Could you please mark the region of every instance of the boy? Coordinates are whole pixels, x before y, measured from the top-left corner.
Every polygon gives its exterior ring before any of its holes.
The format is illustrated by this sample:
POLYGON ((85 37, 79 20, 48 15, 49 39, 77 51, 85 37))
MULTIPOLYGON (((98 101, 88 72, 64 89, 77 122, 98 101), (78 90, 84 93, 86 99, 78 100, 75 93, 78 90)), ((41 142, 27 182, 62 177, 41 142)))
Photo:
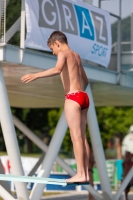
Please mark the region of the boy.
POLYGON ((84 91, 88 83, 88 79, 82 66, 80 58, 78 54, 71 50, 68 44, 66 36, 62 32, 58 31, 54 31, 50 36, 47 43, 49 47, 58 58, 57 62, 54 68, 41 72, 33 74, 28 74, 22 77, 21 80, 23 82, 28 83, 38 78, 55 76, 60 74, 64 89, 65 94, 65 98, 64 109, 67 122, 70 130, 70 134, 73 145, 74 152, 77 165, 77 174, 69 179, 65 181, 69 183, 78 182, 88 182, 89 180, 88 168, 89 152, 89 148, 86 136, 85 129, 86 131, 87 112, 89 105, 89 100, 88 96, 84 91))

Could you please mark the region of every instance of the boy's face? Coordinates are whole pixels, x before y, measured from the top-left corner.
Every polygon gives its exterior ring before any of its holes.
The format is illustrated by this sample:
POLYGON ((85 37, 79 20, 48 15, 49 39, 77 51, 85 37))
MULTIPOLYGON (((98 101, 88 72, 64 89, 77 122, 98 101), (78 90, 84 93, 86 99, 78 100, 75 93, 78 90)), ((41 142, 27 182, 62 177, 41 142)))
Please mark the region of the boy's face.
POLYGON ((55 41, 54 43, 49 46, 52 51, 54 55, 58 55, 58 54, 60 51, 60 45, 59 41, 55 41))

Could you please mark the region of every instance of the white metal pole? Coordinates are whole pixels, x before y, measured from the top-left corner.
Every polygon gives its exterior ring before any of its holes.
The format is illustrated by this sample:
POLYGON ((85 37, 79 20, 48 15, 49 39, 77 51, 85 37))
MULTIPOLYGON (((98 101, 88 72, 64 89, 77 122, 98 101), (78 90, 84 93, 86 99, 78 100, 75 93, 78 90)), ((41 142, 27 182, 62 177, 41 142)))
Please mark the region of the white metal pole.
POLYGON ((120 197, 122 193, 125 189, 127 185, 128 185, 131 179, 132 177, 133 179, 133 167, 132 167, 125 178, 124 179, 119 189, 115 195, 114 196, 114 200, 118 200, 120 197))
POLYGON ((121 64, 121 0, 119 0, 119 13, 120 19, 118 19, 117 35, 117 72, 119 73, 117 78, 117 82, 119 85, 120 78, 121 64))
POLYGON ((1 37, 0 39, 4 45, 5 43, 5 36, 6 22, 6 0, 0 0, 0 23, 1 31, 0 29, 1 33, 1 37))
POLYGON ((90 136, 93 148, 94 155, 95 159, 99 174, 101 183, 101 185, 103 193, 103 197, 107 200, 111 200, 112 198, 111 190, 109 182, 109 180, 108 176, 105 162, 105 158, 103 148, 101 139, 100 134, 100 132, 97 119, 94 103, 91 89, 90 84, 89 84, 86 89, 87 94, 88 93, 90 101, 90 105, 89 110, 87 114, 87 118, 88 126, 90 134, 90 136))
MULTIPOLYGON (((12 118, 10 107, 6 90, 6 88, 3 75, 1 65, 0 68, 0 120, 4 138, 5 143, 7 151, 11 165, 12 174, 17 175, 24 175, 20 156, 19 149, 18 145, 15 131, 12 118)), ((25 183, 15 183, 18 198, 20 197, 24 200, 28 200, 28 192, 25 183)))
MULTIPOLYGON (((47 152, 48 148, 46 144, 39 138, 27 127, 20 121, 17 117, 13 116, 13 120, 16 127, 20 130, 32 141, 39 147, 42 151, 47 152)), ((56 161, 69 175, 74 176, 76 173, 70 166, 59 157, 57 155, 56 161)), ((84 188, 90 192, 96 199, 102 199, 101 195, 96 191, 94 189, 92 186, 84 186, 84 188)))
POLYGON ((131 15, 131 51, 133 51, 133 12, 131 15))
MULTIPOLYGON (((20 48, 24 48, 25 36, 25 0, 21 0, 21 18, 20 33, 20 48)), ((20 50, 20 62, 22 62, 23 58, 23 52, 24 54, 23 50, 20 50)))
MULTIPOLYGON (((44 170, 43 176, 45 177, 49 177, 50 173, 59 151, 64 137, 67 129, 68 128, 67 123, 65 117, 65 115, 64 110, 59 120, 55 130, 54 134, 52 138, 48 149, 43 162, 42 165, 42 170, 44 170)), ((42 196, 43 190, 44 192, 45 185, 43 185, 37 184, 33 191, 32 190, 32 195, 31 200, 40 200, 42 196)))
POLYGON ((6 40, 5 36, 6 30, 6 0, 4 2, 4 44, 6 40))
POLYGON ((2 10, 2 0, 0 0, 0 28, 1 26, 1 22, 2 10))
POLYGON ((23 48, 24 48, 25 34, 25 0, 21 0, 21 21, 20 34, 20 47, 23 48))
MULTIPOLYGON (((13 196, 10 194, 0 185, 0 195, 4 200, 18 200, 13 198, 13 196)), ((20 200, 22 200, 21 198, 20 200)), ((19 200, 19 199, 18 199, 19 200)))

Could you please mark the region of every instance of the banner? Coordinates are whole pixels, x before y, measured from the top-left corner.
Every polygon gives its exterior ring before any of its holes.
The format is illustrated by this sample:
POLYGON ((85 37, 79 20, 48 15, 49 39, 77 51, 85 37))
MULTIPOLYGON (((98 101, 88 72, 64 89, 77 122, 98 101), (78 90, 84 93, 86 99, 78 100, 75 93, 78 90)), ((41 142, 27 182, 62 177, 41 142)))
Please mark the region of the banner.
POLYGON ((25 0, 26 10, 26 14, 27 34, 25 43, 25 47, 33 48, 41 50, 50 51, 49 47, 47 45, 47 41, 51 33, 56 30, 59 30, 65 33, 68 39, 68 43, 71 49, 75 51, 79 54, 82 59, 89 60, 96 63, 100 64, 106 67, 108 66, 110 60, 111 50, 111 34, 110 15, 105 11, 98 8, 85 3, 80 0, 25 0))

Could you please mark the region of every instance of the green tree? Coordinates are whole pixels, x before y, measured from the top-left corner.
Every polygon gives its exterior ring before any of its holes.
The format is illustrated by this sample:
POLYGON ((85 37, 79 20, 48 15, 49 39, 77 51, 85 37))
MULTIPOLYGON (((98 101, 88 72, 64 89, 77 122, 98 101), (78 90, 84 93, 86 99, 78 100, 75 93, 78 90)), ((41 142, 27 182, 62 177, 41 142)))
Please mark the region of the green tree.
POLYGON ((106 146, 107 140, 112 138, 116 135, 119 135, 122 139, 127 133, 129 128, 133 123, 133 116, 132 118, 133 108, 131 107, 115 107, 112 106, 108 107, 100 107, 96 108, 99 125, 102 139, 104 147, 106 146))

